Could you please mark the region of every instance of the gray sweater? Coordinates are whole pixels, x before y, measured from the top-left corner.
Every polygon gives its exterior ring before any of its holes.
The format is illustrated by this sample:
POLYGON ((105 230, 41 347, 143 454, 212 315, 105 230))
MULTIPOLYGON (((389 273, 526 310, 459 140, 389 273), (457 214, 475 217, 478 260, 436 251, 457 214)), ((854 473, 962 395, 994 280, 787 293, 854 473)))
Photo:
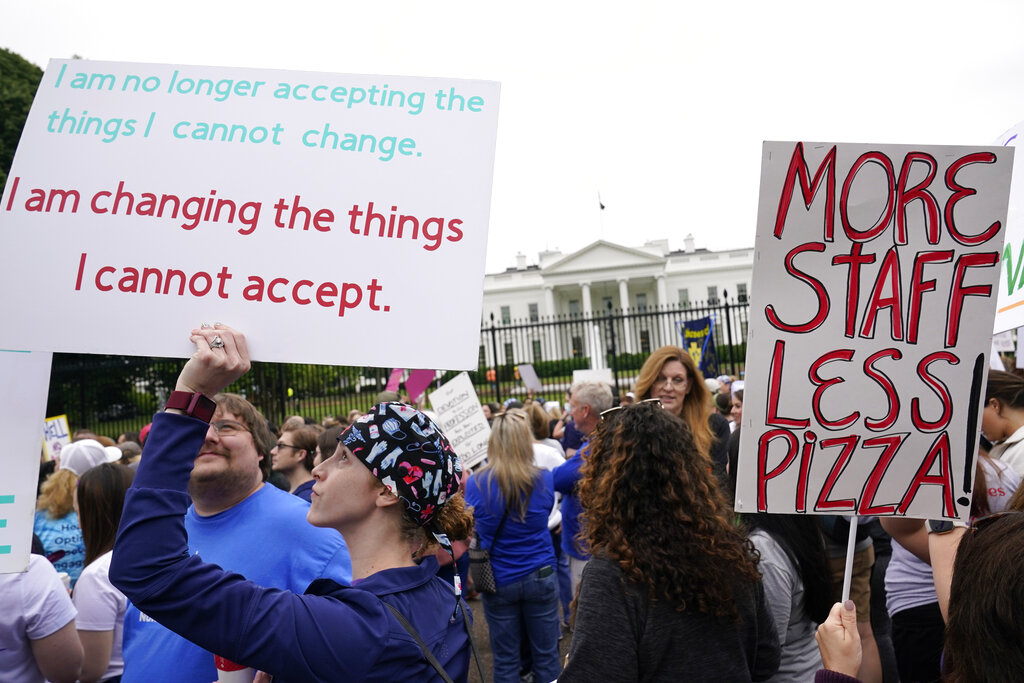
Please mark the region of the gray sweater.
POLYGON ((575 629, 566 667, 558 681, 593 683, 597 681, 635 681, 740 682, 767 680, 778 668, 780 655, 777 635, 760 582, 739 606, 740 622, 724 624, 709 616, 688 611, 678 612, 670 605, 648 603, 645 588, 624 583, 618 564, 596 556, 588 562, 581 581, 575 629))

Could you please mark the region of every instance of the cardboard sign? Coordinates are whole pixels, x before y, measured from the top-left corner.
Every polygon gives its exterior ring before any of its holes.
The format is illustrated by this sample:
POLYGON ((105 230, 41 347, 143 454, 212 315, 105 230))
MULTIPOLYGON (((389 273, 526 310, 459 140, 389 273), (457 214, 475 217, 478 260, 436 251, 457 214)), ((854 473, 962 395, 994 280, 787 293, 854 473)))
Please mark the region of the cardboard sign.
POLYGON ((71 443, 71 439, 66 415, 60 415, 58 416, 46 418, 44 425, 44 434, 43 438, 46 455, 49 460, 53 460, 58 457, 63 447, 71 443))
MULTIPOLYGON (((1018 155, 1013 160, 1014 176, 1011 186, 1006 228, 1005 246, 1003 250, 998 294, 997 311, 993 331, 998 333, 1024 325, 1024 269, 1021 264, 1024 259, 1024 155, 1018 155)), ((1021 137, 1024 133, 1024 121, 1021 121, 1000 136, 995 144, 1007 147, 1016 147, 1022 142, 1021 137)))
POLYGON ((1011 148, 982 148, 770 142, 764 145, 746 372, 736 509, 743 512, 820 513, 968 519, 983 393, 986 380, 1013 153, 1011 148))
POLYGON ((462 462, 464 468, 472 469, 486 459, 490 427, 483 413, 481 404, 468 374, 464 371, 428 395, 432 407, 438 417, 438 423, 462 462))
POLYGON ((535 392, 542 392, 543 386, 532 364, 519 364, 517 368, 523 383, 526 388, 535 392))
POLYGON ((184 357, 192 352, 187 333, 202 322, 223 321, 246 333, 253 359, 365 366, 467 368, 476 365, 499 90, 495 82, 69 60, 53 60, 47 68, 33 103, 0 205, 0 289, 19 292, 0 301, 0 348, 184 357), (63 326, 77 333, 58 335, 38 324, 38 310, 61 309, 63 326), (95 320, 132 320, 114 335, 95 320))
POLYGON ((28 568, 41 452, 38 427, 44 421, 52 354, 0 351, 0 386, 17 387, 17 391, 4 392, 0 398, 0 426, 5 436, 5 446, 0 456, 0 466, 5 474, 0 481, 0 573, 22 572, 28 568))
POLYGON ((596 382, 610 385, 614 385, 614 381, 611 369, 607 368, 599 369, 578 369, 573 371, 572 385, 582 382, 596 382))

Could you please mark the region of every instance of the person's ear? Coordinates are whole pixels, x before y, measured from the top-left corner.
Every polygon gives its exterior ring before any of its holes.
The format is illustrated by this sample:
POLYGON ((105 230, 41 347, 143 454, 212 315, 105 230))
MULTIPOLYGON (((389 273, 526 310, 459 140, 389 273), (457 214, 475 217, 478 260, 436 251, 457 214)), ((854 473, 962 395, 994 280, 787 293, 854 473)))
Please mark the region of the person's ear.
POLYGON ((378 493, 378 495, 375 501, 377 507, 388 507, 396 504, 400 502, 399 497, 390 491, 388 487, 382 484, 378 493))

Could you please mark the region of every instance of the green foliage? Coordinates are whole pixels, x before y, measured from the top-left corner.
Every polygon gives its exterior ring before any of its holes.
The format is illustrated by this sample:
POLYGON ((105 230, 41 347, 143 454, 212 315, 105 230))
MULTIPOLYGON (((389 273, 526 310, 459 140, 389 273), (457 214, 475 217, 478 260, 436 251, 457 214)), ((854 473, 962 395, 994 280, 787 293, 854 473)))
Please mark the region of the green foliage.
POLYGON ((0 193, 2 193, 19 140, 36 91, 43 74, 43 70, 9 50, 0 47, 0 193))

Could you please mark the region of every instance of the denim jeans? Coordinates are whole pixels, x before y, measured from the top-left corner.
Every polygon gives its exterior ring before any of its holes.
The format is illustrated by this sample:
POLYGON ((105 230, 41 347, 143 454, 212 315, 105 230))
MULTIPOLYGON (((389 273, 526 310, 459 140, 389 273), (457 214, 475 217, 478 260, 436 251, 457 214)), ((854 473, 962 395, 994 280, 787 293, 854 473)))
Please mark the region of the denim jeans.
POLYGON ((512 584, 500 586, 495 594, 482 594, 484 611, 488 624, 493 661, 495 683, 520 683, 520 632, 525 631, 529 639, 534 671, 539 681, 555 681, 561 671, 558 646, 559 627, 558 610, 559 602, 557 576, 551 567, 545 567, 512 584))

